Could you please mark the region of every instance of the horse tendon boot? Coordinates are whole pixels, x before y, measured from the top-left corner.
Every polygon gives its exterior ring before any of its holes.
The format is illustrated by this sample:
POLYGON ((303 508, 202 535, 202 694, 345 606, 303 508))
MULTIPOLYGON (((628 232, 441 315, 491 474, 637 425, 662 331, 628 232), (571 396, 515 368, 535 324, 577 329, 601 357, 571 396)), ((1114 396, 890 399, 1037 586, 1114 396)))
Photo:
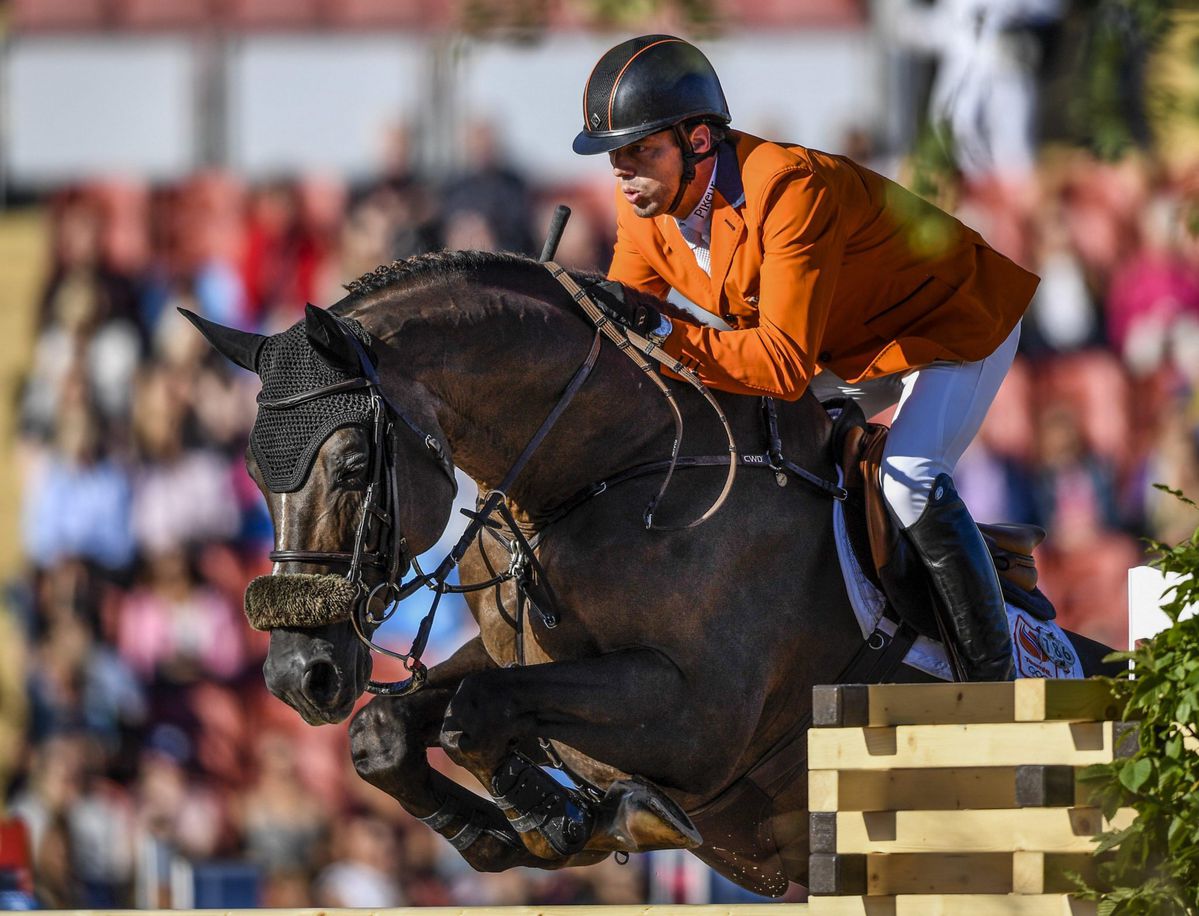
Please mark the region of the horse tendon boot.
POLYGON ((559 856, 567 857, 584 850, 594 827, 594 817, 589 804, 580 794, 563 786, 530 760, 515 751, 505 759, 492 777, 490 789, 494 801, 509 818, 511 825, 520 833, 537 832, 559 856))

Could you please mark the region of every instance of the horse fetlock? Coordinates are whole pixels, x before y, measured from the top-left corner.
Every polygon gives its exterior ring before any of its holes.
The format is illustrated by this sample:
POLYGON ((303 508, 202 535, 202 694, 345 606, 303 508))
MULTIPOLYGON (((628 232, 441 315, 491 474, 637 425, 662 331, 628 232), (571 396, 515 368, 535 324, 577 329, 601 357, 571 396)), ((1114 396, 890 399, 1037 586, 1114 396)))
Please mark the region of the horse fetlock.
POLYGON ((505 814, 530 851, 542 858, 557 858, 570 856, 582 851, 591 837, 595 820, 591 805, 580 794, 565 787, 522 754, 512 753, 506 757, 491 779, 490 791, 496 803, 505 814))
POLYGON ((460 852, 464 852, 484 836, 488 836, 512 848, 523 848, 519 836, 505 819, 497 816, 494 808, 487 812, 473 798, 468 801, 449 795, 432 815, 421 816, 420 820, 443 836, 460 852))

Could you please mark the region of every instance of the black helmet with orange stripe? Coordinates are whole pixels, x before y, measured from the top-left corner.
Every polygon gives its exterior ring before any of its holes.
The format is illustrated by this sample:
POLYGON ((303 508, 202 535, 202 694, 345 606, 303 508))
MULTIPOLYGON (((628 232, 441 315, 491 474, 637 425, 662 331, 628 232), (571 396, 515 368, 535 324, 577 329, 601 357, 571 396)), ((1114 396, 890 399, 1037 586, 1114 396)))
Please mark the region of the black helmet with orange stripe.
POLYGON ((720 82, 712 66, 700 50, 684 40, 668 35, 647 35, 625 41, 605 53, 591 73, 584 94, 584 128, 573 141, 573 152, 585 155, 607 153, 654 133, 694 120, 708 120, 721 125, 728 124, 731 118, 720 82))

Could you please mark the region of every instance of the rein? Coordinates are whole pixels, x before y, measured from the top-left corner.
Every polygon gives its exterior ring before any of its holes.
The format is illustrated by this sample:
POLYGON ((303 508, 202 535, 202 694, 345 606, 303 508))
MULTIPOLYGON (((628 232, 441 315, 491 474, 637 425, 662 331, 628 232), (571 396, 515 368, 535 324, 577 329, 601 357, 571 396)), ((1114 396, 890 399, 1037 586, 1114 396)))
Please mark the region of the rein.
POLYGON ((643 518, 647 530, 676 531, 694 528, 710 519, 725 503, 733 486, 738 464, 736 443, 727 416, 715 398, 694 372, 669 355, 656 344, 626 327, 619 327, 607 317, 591 299, 587 292, 560 266, 552 261, 542 263, 550 273, 570 294, 600 332, 610 340, 646 374, 664 396, 671 409, 675 425, 675 435, 665 477, 657 493, 646 507, 643 518), (714 502, 705 512, 685 525, 663 526, 653 524, 653 515, 670 484, 678 462, 683 436, 683 419, 673 391, 659 376, 655 364, 645 357, 651 357, 684 379, 696 389, 717 414, 728 441, 727 463, 729 470, 721 491, 714 502))

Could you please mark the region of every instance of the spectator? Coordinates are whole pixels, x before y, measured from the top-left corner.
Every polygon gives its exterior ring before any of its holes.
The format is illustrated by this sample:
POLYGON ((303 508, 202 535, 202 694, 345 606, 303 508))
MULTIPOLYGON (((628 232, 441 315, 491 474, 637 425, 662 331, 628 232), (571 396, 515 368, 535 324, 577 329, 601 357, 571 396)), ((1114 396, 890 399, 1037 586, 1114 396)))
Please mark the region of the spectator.
POLYGON ((230 461, 210 449, 189 449, 184 446, 185 426, 188 420, 186 396, 177 379, 164 367, 149 367, 140 378, 135 397, 133 427, 140 460, 134 476, 132 504, 132 527, 141 551, 165 553, 186 544, 233 538, 238 533, 240 521, 230 461))
POLYGON ((534 255, 538 253, 531 235, 532 203, 530 192, 524 176, 504 159, 494 127, 481 119, 468 124, 464 146, 467 159, 466 172, 447 183, 442 195, 442 208, 447 222, 446 237, 447 249, 464 247, 502 250, 534 255))
POLYGON ((336 827, 333 844, 333 861, 317 876, 315 896, 320 907, 362 907, 379 908, 403 906, 404 900, 395 878, 395 871, 398 866, 398 849, 392 829, 380 820, 371 816, 356 815, 336 827))
POLYGON ((85 741, 81 735, 62 733, 48 737, 35 746, 25 786, 18 790, 9 807, 11 813, 23 821, 27 829, 33 854, 35 890, 41 906, 68 908, 79 905, 80 896, 72 870, 67 817, 79 798, 84 769, 85 741))
POLYGON ((1114 271, 1108 298, 1109 331, 1112 345, 1136 374, 1145 375, 1167 360, 1175 358, 1173 341, 1179 333, 1193 335, 1199 327, 1199 263, 1187 258, 1182 247, 1183 232, 1177 202, 1159 196, 1146 210, 1141 223, 1141 246, 1114 271))
POLYGON ((887 4, 891 29, 906 44, 938 55, 937 72, 929 102, 930 119, 947 127, 959 167, 971 180, 1002 174, 1020 183, 1031 174, 1035 163, 1033 128, 1037 104, 1036 69, 1044 49, 1041 40, 1046 30, 1063 15, 1061 0, 940 0, 930 6, 908 2, 887 4))
POLYGON ((129 480, 123 468, 103 453, 100 417, 85 404, 64 405, 57 419, 55 433, 55 450, 46 455, 34 470, 28 483, 23 522, 25 549, 32 562, 40 568, 50 567, 64 557, 80 556, 113 570, 127 566, 133 557, 134 544, 130 531, 131 492, 129 480))
POLYGON ((255 744, 257 755, 257 779, 240 798, 240 819, 249 858, 261 865, 269 883, 281 877, 285 880, 294 873, 307 874, 317 865, 320 844, 328 828, 327 815, 304 785, 301 773, 295 764, 291 742, 285 734, 277 731, 260 732, 255 744))
POLYGON ((182 731, 171 725, 158 725, 151 731, 147 745, 140 758, 138 781, 135 792, 138 827, 153 844, 167 851, 198 859, 210 858, 218 852, 227 836, 227 814, 217 793, 186 769, 192 757, 192 743, 182 731))
POLYGON ((202 678, 231 679, 241 672, 244 659, 243 622, 221 595, 197 579, 185 551, 176 549, 146 554, 142 575, 122 603, 118 617, 117 646, 122 657, 144 681, 161 679, 173 684, 190 684, 202 678))

